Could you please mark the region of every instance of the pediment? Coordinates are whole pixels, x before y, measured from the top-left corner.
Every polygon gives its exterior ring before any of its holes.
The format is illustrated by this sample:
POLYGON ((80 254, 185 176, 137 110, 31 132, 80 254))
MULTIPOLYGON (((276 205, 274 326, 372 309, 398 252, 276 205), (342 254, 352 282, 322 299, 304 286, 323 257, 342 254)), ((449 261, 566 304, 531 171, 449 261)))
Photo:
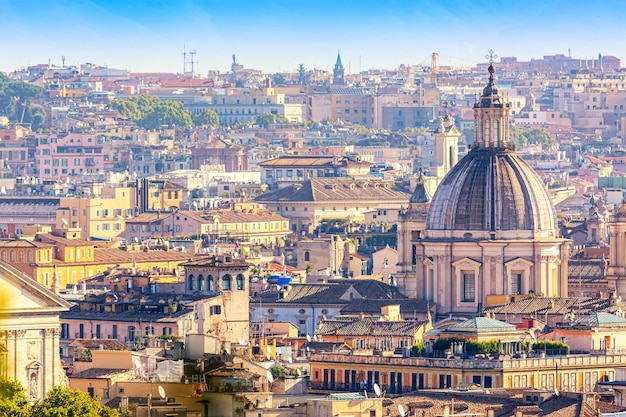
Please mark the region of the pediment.
POLYGON ((70 306, 69 303, 25 274, 9 265, 5 262, 0 262, 0 291, 1 297, 0 310, 10 314, 16 312, 41 312, 45 311, 54 312, 59 312, 68 310, 70 306))
POLYGON ((468 257, 464 257, 452 263, 453 266, 457 268, 477 268, 481 266, 481 263, 478 261, 468 257))
POLYGON ((533 265, 533 262, 530 261, 526 259, 519 257, 518 258, 514 258, 506 262, 505 261, 505 266, 511 268, 523 268, 525 269, 533 265))

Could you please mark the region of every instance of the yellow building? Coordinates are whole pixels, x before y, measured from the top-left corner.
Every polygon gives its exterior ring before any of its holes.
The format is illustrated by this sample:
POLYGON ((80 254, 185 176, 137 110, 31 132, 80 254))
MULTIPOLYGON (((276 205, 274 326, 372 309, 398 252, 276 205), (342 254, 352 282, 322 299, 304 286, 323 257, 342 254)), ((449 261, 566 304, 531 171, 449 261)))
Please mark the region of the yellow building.
POLYGON ((527 387, 565 391, 594 391, 598 382, 609 382, 615 380, 615 368, 626 366, 626 354, 614 353, 603 355, 574 355, 539 358, 465 359, 369 356, 319 353, 311 355, 310 361, 311 371, 311 388, 317 390, 357 391, 363 385, 371 392, 374 382, 389 393, 399 394, 420 389, 438 389, 455 387, 463 383, 478 383, 484 388, 522 388, 527 387))
POLYGON ((117 248, 104 243, 100 246, 93 242, 81 239, 81 228, 70 228, 51 231, 49 227, 38 226, 27 230, 32 236, 28 239, 0 241, 0 259, 5 260, 43 285, 58 292, 72 285, 77 285, 84 279, 115 267, 151 270, 158 267, 164 271, 173 271, 180 263, 189 261, 190 255, 174 251, 170 251, 165 247, 147 247, 149 246, 117 248))
POLYGON ((77 227, 81 229, 83 237, 88 240, 93 238, 109 240, 123 234, 125 227, 125 219, 130 218, 134 215, 137 197, 136 187, 120 187, 118 188, 102 188, 101 195, 94 197, 66 197, 61 199, 59 207, 56 212, 56 228, 61 229, 71 227, 77 227))

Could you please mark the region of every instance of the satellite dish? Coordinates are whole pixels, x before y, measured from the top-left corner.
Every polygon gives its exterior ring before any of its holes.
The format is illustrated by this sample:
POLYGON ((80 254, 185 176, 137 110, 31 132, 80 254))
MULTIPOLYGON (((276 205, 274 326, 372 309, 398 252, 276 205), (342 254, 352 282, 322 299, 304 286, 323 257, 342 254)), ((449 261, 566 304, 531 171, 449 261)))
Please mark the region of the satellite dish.
POLYGON ((161 399, 165 399, 167 398, 166 395, 165 388, 164 390, 163 386, 159 385, 158 388, 158 392, 160 396, 161 399))
POLYGON ((267 377, 269 384, 272 384, 274 380, 274 378, 270 370, 268 370, 267 373, 267 377))
POLYGON ((269 353, 267 353, 266 356, 266 358, 268 361, 271 360, 271 357, 269 353))
POLYGON ((293 360, 291 356, 289 358, 288 356, 288 361, 290 364, 293 363, 293 360))
POLYGON ((270 354, 272 353, 272 349, 271 346, 267 346, 267 353, 270 354))
POLYGON ((316 341, 317 343, 318 339, 317 335, 314 335, 313 337, 314 341, 316 341))
POLYGON ((142 368, 142 364, 140 359, 138 358, 136 358, 134 364, 136 369, 137 368, 139 369, 142 368))
POLYGON ((300 376, 302 375, 300 374, 302 374, 300 369, 298 367, 296 370, 297 375, 300 376))
POLYGON ((377 397, 380 397, 382 393, 381 390, 380 386, 376 383, 374 383, 374 387, 373 385, 374 391, 377 397))
POLYGON ((306 336, 307 342, 311 342, 311 337, 307 334, 306 336))
POLYGON ((403 417, 407 414, 406 413, 404 406, 402 404, 398 404, 398 411, 401 417, 403 417))
POLYGON ((310 350, 309 346, 306 346, 306 351, 309 352, 310 350))
POLYGON ((61 219, 63 224, 67 226, 69 224, 68 221, 64 218, 61 219))
POLYGON ((555 388, 554 392, 556 396, 560 396, 558 395, 560 394, 558 389, 555 388))

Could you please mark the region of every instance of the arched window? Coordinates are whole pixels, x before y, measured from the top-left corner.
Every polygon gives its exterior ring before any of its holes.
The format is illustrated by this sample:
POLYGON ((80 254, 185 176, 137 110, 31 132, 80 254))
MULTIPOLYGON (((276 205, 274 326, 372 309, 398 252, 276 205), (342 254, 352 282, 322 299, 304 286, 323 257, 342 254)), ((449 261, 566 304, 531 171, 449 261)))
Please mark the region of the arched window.
POLYGON ((21 249, 18 253, 18 262, 22 263, 23 261, 24 263, 24 254, 22 250, 21 249))
POLYGON ((188 290, 194 290, 194 275, 192 274, 188 276, 188 290))
POLYGON ((210 291, 215 291, 215 289, 214 280, 212 275, 208 275, 207 278, 207 290, 210 291))
POLYGON ((236 289, 239 290, 244 290, 244 277, 242 274, 238 274, 236 278, 236 289))
POLYGON ((310 253, 309 251, 305 251, 304 256, 304 261, 310 261, 310 253))
POLYGON ((203 291, 204 289, 204 284, 205 284, 204 280, 204 276, 201 274, 200 274, 197 279, 198 283, 198 289, 199 291, 203 291))
POLYGON ((231 291, 231 276, 228 274, 227 274, 222 277, 222 290, 225 291, 231 291))

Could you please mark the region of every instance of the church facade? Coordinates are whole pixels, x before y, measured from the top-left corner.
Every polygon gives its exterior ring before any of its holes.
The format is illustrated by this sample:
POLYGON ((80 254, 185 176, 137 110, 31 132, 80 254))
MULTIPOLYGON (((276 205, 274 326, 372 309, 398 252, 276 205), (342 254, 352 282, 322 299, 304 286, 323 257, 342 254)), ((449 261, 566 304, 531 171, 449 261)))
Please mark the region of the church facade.
POLYGON ((61 365, 59 345, 60 327, 59 313, 70 308, 69 303, 21 272, 0 260, 0 375, 20 382, 25 389, 28 399, 32 402, 43 398, 48 390, 57 385, 67 385, 66 374, 61 365))
POLYGON ((398 226, 399 258, 397 283, 405 295, 437 302, 439 314, 478 314, 492 299, 525 294, 533 294, 554 297, 567 296, 567 270, 570 241, 558 237, 556 214, 545 186, 530 166, 518 156, 509 142, 509 127, 510 105, 504 101, 494 80, 495 70, 491 64, 488 84, 474 106, 475 126, 475 140, 469 153, 452 168, 439 185, 431 200, 421 179, 398 226))

